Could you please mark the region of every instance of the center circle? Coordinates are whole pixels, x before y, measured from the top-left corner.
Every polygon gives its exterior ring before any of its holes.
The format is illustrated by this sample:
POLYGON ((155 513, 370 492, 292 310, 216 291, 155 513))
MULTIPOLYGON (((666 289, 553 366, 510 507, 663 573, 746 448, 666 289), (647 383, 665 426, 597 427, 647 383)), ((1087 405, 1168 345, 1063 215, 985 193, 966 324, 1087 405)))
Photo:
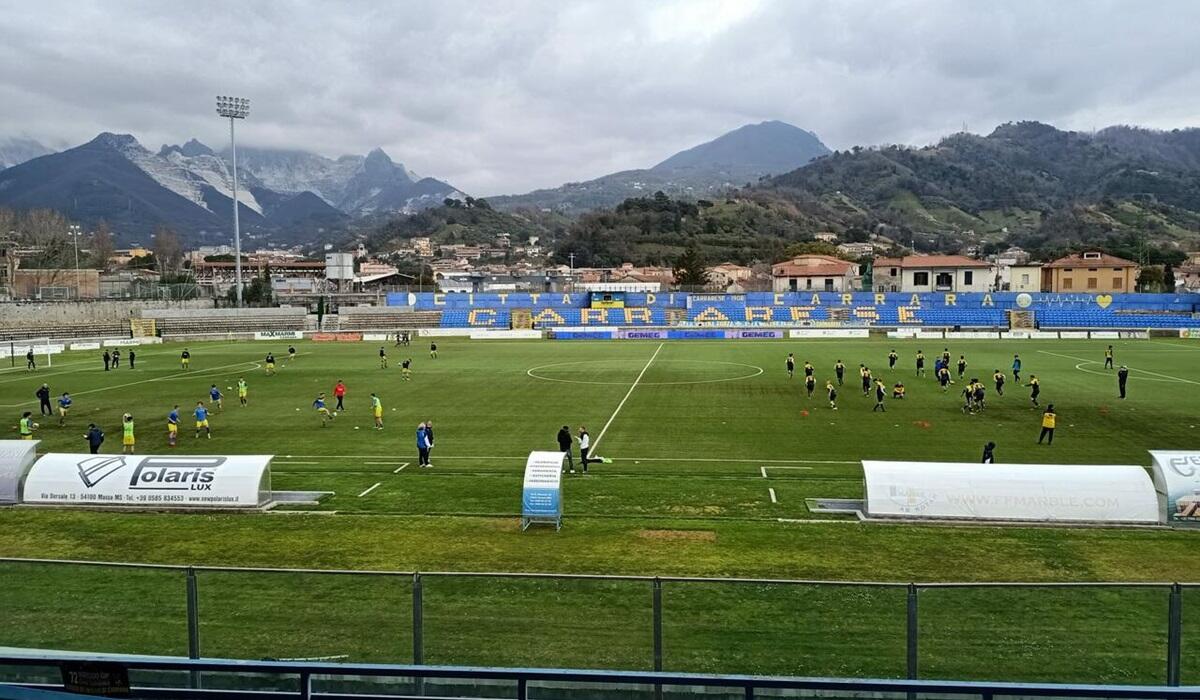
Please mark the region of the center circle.
MULTIPOLYGON (((713 366, 724 368, 739 368, 739 374, 709 379, 674 381, 640 381, 639 386, 661 386, 715 383, 744 380, 764 374, 763 368, 750 364, 721 361, 699 360, 661 360, 653 363, 652 366, 672 365, 713 366)), ((634 379, 614 381, 598 381, 548 376, 556 368, 567 368, 576 367, 584 370, 606 365, 611 366, 615 369, 629 369, 629 362, 622 360, 583 360, 547 364, 529 368, 526 373, 529 377, 545 381, 578 384, 628 386, 634 379)))

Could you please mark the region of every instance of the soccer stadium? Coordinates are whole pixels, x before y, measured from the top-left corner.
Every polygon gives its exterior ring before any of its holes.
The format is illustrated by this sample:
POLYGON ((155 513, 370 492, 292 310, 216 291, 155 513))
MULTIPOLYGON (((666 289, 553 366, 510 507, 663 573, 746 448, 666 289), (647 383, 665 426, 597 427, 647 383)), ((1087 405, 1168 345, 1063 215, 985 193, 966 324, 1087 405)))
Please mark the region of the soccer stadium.
MULTIPOLYGON (((1195 482, 1179 483, 1196 462, 1197 295, 806 293, 394 293, 380 307, 350 306, 317 321, 303 309, 147 310, 126 323, 46 324, 43 309, 6 328, 5 410, 12 418, 32 412, 32 440, 6 441, 4 572, 5 646, 173 657, 846 678, 1186 685, 1200 669, 1182 642, 1197 605, 1187 605, 1195 482), (962 389, 977 379, 987 398, 965 405, 962 389), (1049 444, 1039 439, 1049 405, 1058 418, 1049 444), (94 458, 89 455, 88 426, 107 433, 94 458), (425 425, 437 433, 431 451, 417 449, 425 425), (951 359, 947 386, 935 379, 945 352, 951 359), (38 410, 43 385, 55 401, 43 417, 38 410), (581 432, 589 435, 590 464, 581 463, 581 432), (1127 368, 1127 396, 1120 399, 1117 371, 1127 368), (124 423, 133 423, 134 445, 123 445, 124 423), (192 413, 202 403, 208 425, 202 430, 192 413), (119 351, 125 360, 111 368, 102 355, 119 351), (979 464, 989 442, 994 464, 979 464)), ((436 696, 479 680, 434 676, 405 680, 436 696)))

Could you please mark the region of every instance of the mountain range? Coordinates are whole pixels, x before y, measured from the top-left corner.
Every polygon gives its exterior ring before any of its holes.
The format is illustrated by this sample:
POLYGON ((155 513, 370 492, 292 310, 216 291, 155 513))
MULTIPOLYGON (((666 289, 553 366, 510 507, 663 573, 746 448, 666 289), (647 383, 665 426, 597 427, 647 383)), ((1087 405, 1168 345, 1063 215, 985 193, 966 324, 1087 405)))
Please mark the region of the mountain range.
POLYGON ((15 137, 13 138, 0 139, 0 171, 38 157, 54 152, 35 140, 15 137))
MULTIPOLYGON (((104 219, 123 241, 142 240, 158 226, 172 227, 194 243, 230 238, 233 200, 230 152, 217 152, 195 139, 180 145, 164 145, 155 154, 130 135, 105 132, 85 144, 56 153, 40 154, 36 142, 6 141, 2 153, 11 166, 0 171, 0 206, 19 208, 52 208, 88 225, 104 219)), ((247 234, 269 233, 287 242, 324 235, 343 228, 353 218, 392 213, 412 213, 447 199, 466 197, 454 187, 437 179, 416 177, 378 148, 365 156, 344 156, 335 160, 307 152, 239 148, 239 219, 247 234)))
POLYGON ((660 191, 672 196, 695 198, 713 197, 734 188, 741 187, 767 176, 789 172, 831 152, 814 133, 780 121, 768 121, 741 127, 710 141, 677 153, 650 168, 622 171, 584 182, 568 183, 556 188, 539 190, 526 194, 488 198, 489 203, 502 211, 526 208, 547 209, 573 216, 593 209, 613 207, 628 197, 644 196, 660 191))

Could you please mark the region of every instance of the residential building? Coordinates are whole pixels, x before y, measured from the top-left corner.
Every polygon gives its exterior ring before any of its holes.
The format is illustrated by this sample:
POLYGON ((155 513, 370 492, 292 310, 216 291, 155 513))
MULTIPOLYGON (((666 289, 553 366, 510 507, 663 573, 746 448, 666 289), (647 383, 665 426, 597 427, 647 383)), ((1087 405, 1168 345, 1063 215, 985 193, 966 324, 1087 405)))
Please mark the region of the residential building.
POLYGON ((899 292, 902 284, 901 266, 902 258, 877 257, 872 264, 872 289, 877 292, 899 292))
POLYGON ((837 250, 845 256, 857 259, 874 254, 874 244, 863 242, 851 242, 837 245, 837 250))
POLYGON ((1178 287, 1181 291, 1192 292, 1200 292, 1200 252, 1195 252, 1190 254, 1187 260, 1175 269, 1174 273, 1178 287))
POLYGON ((999 267, 999 275, 1001 283, 998 291, 1027 292, 1042 292, 1042 265, 1037 262, 1017 265, 1003 266, 999 267))
POLYGON ((777 292, 802 291, 846 292, 855 290, 856 286, 855 282, 859 277, 859 265, 855 263, 830 256, 820 255, 802 255, 772 266, 773 290, 777 292))
POLYGON ((1094 294, 1135 292, 1139 269, 1135 262, 1096 251, 1089 251, 1062 257, 1042 267, 1042 289, 1047 292, 1062 293, 1083 293, 1094 294))
POLYGON ((993 266, 988 262, 959 255, 910 255, 899 259, 895 259, 879 258, 875 260, 873 283, 877 291, 893 291, 890 287, 896 284, 893 280, 899 278, 899 291, 916 293, 929 292, 987 292, 993 288, 994 280, 993 266), (888 289, 880 290, 880 268, 900 273, 892 276, 887 283, 888 289))
POLYGON ((740 286, 746 281, 753 277, 753 270, 749 267, 730 262, 726 262, 714 266, 708 269, 707 274, 711 286, 722 291, 729 291, 731 287, 740 286))
POLYGON ((839 239, 838 233, 828 232, 821 232, 814 235, 814 239, 818 241, 828 242, 833 243, 839 239))

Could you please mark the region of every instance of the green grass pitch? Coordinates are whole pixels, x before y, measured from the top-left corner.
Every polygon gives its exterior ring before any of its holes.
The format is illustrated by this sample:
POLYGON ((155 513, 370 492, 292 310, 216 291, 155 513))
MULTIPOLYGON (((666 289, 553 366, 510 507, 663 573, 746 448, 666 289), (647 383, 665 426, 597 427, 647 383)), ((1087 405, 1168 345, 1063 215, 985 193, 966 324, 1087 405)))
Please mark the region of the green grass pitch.
MULTIPOLYGON (((109 434, 102 452, 120 451, 120 414, 136 416, 138 453, 166 453, 165 415, 177 403, 183 417, 178 453, 274 453, 274 488, 335 491, 315 512, 256 515, 129 514, 17 508, 0 511, 0 555, 190 564, 432 571, 503 571, 895 581, 1172 581, 1193 579, 1195 535, 1173 531, 1020 527, 941 527, 860 523, 807 510, 808 497, 861 497, 861 458, 978 461, 984 442, 995 441, 999 461, 1149 464, 1147 449, 1195 449, 1200 430, 1200 346, 1183 340, 1114 341, 1117 363, 1131 366, 1128 400, 1117 400, 1115 373, 1102 369, 1103 341, 864 341, 488 342, 443 338, 435 361, 424 338, 405 349, 386 344, 391 367, 380 370, 376 344, 297 343, 298 359, 286 362, 286 342, 193 343, 191 371, 179 370, 180 343, 139 348, 137 368, 104 372, 97 352, 64 354, 34 374, 17 367, 0 371, 0 413, 12 427, 43 381, 76 399, 65 428, 54 418, 39 419, 42 451, 85 451, 84 427, 95 421, 109 434), (522 466, 529 450, 555 449, 555 432, 563 425, 587 427, 607 463, 564 481, 564 530, 518 528, 522 466), (955 384, 946 395, 912 369, 918 347, 932 360, 945 346, 988 386, 987 410, 964 416, 955 384), (1036 445, 1041 413, 1011 379, 1002 398, 994 394, 991 371, 1009 369, 1014 351, 1042 382, 1042 404, 1054 402, 1060 422, 1054 446, 1036 445), (903 380, 909 396, 877 414, 858 388, 857 364, 865 363, 890 386, 903 380), (224 410, 212 415, 213 439, 192 438, 190 410, 214 382, 226 396, 224 410), (347 409, 323 429, 310 402, 341 378, 348 385, 347 409), (818 388, 812 399, 783 369, 788 351, 817 366, 818 388), (437 427, 432 470, 416 469, 415 426, 428 419, 437 427), (829 410, 822 388, 838 358, 848 365, 836 412, 829 410), (372 430, 368 397, 374 390, 384 402, 385 430, 372 430), (249 407, 239 407, 234 387, 240 376, 249 382, 249 407), (278 374, 267 377, 261 364, 268 349, 279 358, 278 374), (412 381, 402 381, 399 363, 413 358, 412 381), (901 354, 895 370, 887 369, 887 351, 901 354)), ((1158 589, 925 590, 921 604, 921 676, 1161 683, 1167 595, 1158 589)), ((904 672, 903 589, 667 583, 664 588, 664 666, 670 670, 896 677, 904 672)), ((425 661, 443 663, 648 668, 650 663, 649 587, 643 582, 562 582, 434 578, 425 581, 425 661)), ((351 660, 411 660, 409 581, 309 575, 201 573, 202 651, 209 656, 279 657, 347 654, 351 660)), ((155 653, 185 653, 183 578, 177 573, 0 564, 0 644, 155 653)), ((1200 593, 1185 592, 1185 635, 1200 634, 1200 593)), ((1184 680, 1200 681, 1200 645, 1185 643, 1184 680)))

